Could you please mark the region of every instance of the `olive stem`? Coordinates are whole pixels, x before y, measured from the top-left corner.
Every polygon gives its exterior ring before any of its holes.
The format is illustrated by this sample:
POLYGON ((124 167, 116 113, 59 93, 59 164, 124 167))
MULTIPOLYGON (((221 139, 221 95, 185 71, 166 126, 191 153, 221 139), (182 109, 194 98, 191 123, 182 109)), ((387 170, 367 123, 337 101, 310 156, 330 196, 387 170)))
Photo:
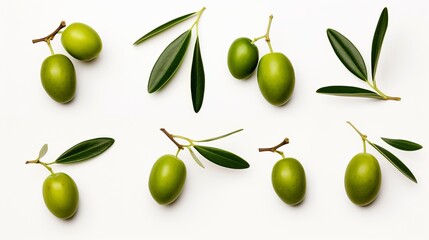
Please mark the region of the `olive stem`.
POLYGON ((253 39, 251 43, 253 44, 257 41, 266 37, 266 35, 262 35, 264 36, 257 37, 253 39))
POLYGON ((36 160, 29 160, 24 163, 26 164, 37 164, 41 161, 38 159, 34 159, 36 160))
POLYGON ((34 160, 25 161, 27 162, 24 164, 40 164, 44 166, 51 174, 55 174, 54 173, 51 167, 47 166, 49 165, 45 163, 40 161, 40 159, 36 159, 34 160))
POLYGON ((162 128, 160 129, 175 145, 181 150, 185 149, 184 148, 184 146, 180 144, 174 139, 173 135, 168 132, 167 131, 166 129, 162 128))
POLYGON ((46 163, 42 162, 41 162, 38 163, 42 165, 49 171, 50 171, 51 174, 55 174, 54 173, 51 167, 49 167, 46 163))
POLYGON ((181 150, 179 147, 178 149, 175 156, 178 157, 179 154, 181 150))
POLYGON ((273 50, 271 44, 270 36, 269 36, 271 25, 273 19, 273 15, 271 14, 269 17, 269 21, 266 34, 265 40, 267 43, 271 53, 273 53, 273 50))
POLYGON ((55 54, 51 45, 50 40, 47 40, 46 42, 50 50, 52 56, 53 55, 55 54))
POLYGON ((284 159, 285 157, 285 156, 283 152, 279 151, 278 152, 278 147, 279 148, 289 143, 289 139, 288 138, 284 138, 282 142, 281 142, 275 146, 268 148, 258 148, 259 152, 269 152, 267 151, 280 154, 284 159))
POLYGON ((57 28, 57 29, 52 32, 52 33, 45 37, 37 39, 34 39, 32 40, 33 44, 36 43, 44 41, 45 42, 49 41, 54 39, 55 35, 63 28, 67 25, 66 24, 65 21, 61 21, 60 25, 57 28))
POLYGON ((180 135, 176 135, 172 134, 173 139, 174 138, 179 138, 187 141, 190 143, 187 145, 180 144, 184 147, 193 146, 194 144, 193 145, 193 140, 186 137, 180 135))
POLYGON ((349 121, 346 122, 360 135, 360 136, 362 140, 363 144, 363 150, 365 154, 366 152, 366 147, 367 135, 366 135, 362 133, 349 121))
POLYGON ((202 14, 206 8, 207 7, 203 7, 198 13, 197 18, 195 21, 192 25, 190 29, 192 29, 195 25, 196 29, 196 34, 198 37, 198 24, 202 14))
POLYGON ((34 45, 34 43, 42 42, 46 42, 50 50, 52 56, 53 54, 54 56, 54 52, 52 47, 50 43, 54 38, 56 34, 60 32, 60 30, 66 26, 66 25, 65 21, 61 21, 60 25, 55 29, 52 33, 45 37, 37 39, 33 39, 32 41, 34 45))
POLYGON ((273 53, 273 49, 271 43, 270 37, 269 35, 272 22, 273 17, 272 13, 269 17, 269 20, 267 29, 265 35, 258 37, 254 38, 251 42, 253 44, 257 41, 261 39, 265 39, 269 48, 270 52, 273 53))
POLYGON ((392 100, 399 101, 402 99, 399 97, 394 97, 388 96, 385 94, 380 90, 378 88, 376 85, 375 79, 374 81, 373 79, 373 84, 372 84, 368 81, 366 81, 370 87, 378 93, 383 99, 384 100, 392 100))

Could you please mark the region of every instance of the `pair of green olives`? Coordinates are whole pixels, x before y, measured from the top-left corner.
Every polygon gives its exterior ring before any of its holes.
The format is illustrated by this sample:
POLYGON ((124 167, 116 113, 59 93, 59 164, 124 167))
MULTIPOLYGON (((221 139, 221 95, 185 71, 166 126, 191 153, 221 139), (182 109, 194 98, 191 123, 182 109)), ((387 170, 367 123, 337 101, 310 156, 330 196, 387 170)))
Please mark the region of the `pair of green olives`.
MULTIPOLYGON (((368 153, 359 153, 352 158, 346 169, 344 180, 345 189, 348 197, 353 203, 359 206, 366 206, 373 202, 377 197, 380 189, 382 177, 379 164, 376 158, 372 155, 368 153)), ((291 158, 284 158, 276 163, 273 168, 272 175, 272 184, 277 195, 286 203, 290 205, 294 205, 298 204, 304 199, 306 187, 306 182, 304 169, 297 159, 291 158)))
POLYGON ((277 52, 272 52, 265 55, 259 60, 259 52, 257 46, 248 38, 242 37, 235 40, 231 45, 228 52, 227 62, 229 70, 233 77, 240 79, 246 79, 250 77, 258 66, 257 78, 260 91, 266 100, 273 105, 278 106, 286 104, 291 97, 295 86, 295 75, 293 67, 290 61, 283 53, 277 52))
MULTIPOLYGON (((187 173, 185 163, 173 155, 164 155, 159 158, 152 167, 149 178, 149 190, 154 200, 161 205, 167 205, 173 203, 178 198, 182 191, 186 180, 186 175, 187 173)), ((302 166, 299 161, 293 158, 284 158, 275 164, 272 171, 272 184, 275 191, 282 201, 290 205, 296 205, 302 202, 304 198, 306 190, 306 180, 304 168, 302 166)))
MULTIPOLYGON (((40 74, 41 80, 43 87, 50 97, 57 102, 62 103, 70 102, 74 98, 76 90, 76 72, 73 64, 68 57, 62 54, 52 54, 43 61, 40 74)), ((98 56, 102 49, 102 42, 100 37, 96 31, 86 24, 80 23, 72 23, 62 32, 61 43, 67 52, 76 59, 83 61, 88 61, 92 60, 98 56)))

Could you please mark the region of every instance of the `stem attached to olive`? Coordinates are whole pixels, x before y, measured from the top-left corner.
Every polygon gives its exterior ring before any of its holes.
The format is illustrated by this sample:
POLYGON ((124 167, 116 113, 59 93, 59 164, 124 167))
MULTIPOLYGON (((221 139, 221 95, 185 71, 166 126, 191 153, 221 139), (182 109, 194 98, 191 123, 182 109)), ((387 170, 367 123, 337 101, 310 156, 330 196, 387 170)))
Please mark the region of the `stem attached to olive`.
POLYGON ((47 163, 42 162, 38 159, 34 160, 25 161, 27 162, 24 164, 40 164, 46 168, 51 174, 55 174, 54 173, 51 167, 49 167, 47 163))
POLYGON ((185 149, 184 148, 184 146, 180 144, 174 139, 173 135, 169 133, 166 129, 162 128, 160 129, 175 145, 181 150, 185 149))
POLYGON ((257 41, 261 39, 265 38, 265 42, 266 41, 270 51, 270 53, 273 53, 273 50, 271 44, 270 36, 269 36, 271 25, 273 19, 273 15, 272 14, 269 16, 269 20, 267 30, 265 35, 258 37, 254 38, 252 42, 251 43, 253 44, 257 41))
POLYGON ((54 39, 55 35, 59 33, 62 28, 66 27, 66 25, 65 21, 61 21, 60 25, 50 34, 47 36, 42 38, 34 39, 32 40, 33 44, 35 43, 42 42, 46 42, 53 56, 54 52, 50 43, 50 41, 54 39))
POLYGON ((368 141, 367 139, 367 135, 366 135, 362 133, 349 121, 346 122, 361 136, 361 137, 363 144, 363 152, 366 153, 366 141, 368 141))
POLYGON ((51 174, 55 174, 54 173, 51 167, 47 166, 53 163, 49 163, 41 162, 40 160, 46 153, 48 149, 47 144, 45 144, 40 151, 38 156, 37 159, 33 160, 29 160, 24 164, 40 164, 44 166, 51 174))
POLYGON ((281 142, 275 146, 268 148, 259 148, 259 152, 271 152, 280 154, 284 159, 285 157, 285 156, 283 152, 282 151, 278 151, 278 147, 279 148, 289 143, 289 139, 288 138, 284 138, 282 142, 281 142))

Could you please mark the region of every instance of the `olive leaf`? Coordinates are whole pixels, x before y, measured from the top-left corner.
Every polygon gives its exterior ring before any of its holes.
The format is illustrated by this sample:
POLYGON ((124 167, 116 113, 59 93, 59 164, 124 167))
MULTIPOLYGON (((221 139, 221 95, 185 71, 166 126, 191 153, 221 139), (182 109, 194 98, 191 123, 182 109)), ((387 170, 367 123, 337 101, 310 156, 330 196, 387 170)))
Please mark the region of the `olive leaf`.
POLYGON ((114 139, 110 138, 97 138, 93 139, 87 140, 77 144, 66 151, 58 157, 55 161, 55 163, 64 164, 74 163, 84 161, 92 158, 102 153, 108 149, 114 143, 114 139))
POLYGON ((193 146, 201 155, 210 161, 214 163, 223 167, 235 169, 244 169, 249 167, 250 166, 245 160, 238 156, 233 153, 226 151, 222 149, 211 147, 198 145, 194 145, 196 146, 193 146))
POLYGON ((137 40, 133 45, 137 45, 150 38, 172 27, 179 23, 180 23, 194 16, 197 12, 193 12, 193 13, 186 14, 161 25, 158 27, 152 30, 137 40))
POLYGON ((350 86, 328 86, 326 87, 319 88, 316 92, 318 93, 340 96, 357 97, 364 97, 369 98, 382 99, 382 97, 376 93, 372 91, 366 89, 350 86))
POLYGON ((48 145, 46 144, 44 144, 40 150, 39 153, 38 159, 40 159, 47 153, 48 149, 48 145))
POLYGON ((203 164, 202 163, 195 154, 193 150, 191 149, 193 148, 188 147, 188 149, 191 155, 194 160, 200 167, 205 168, 203 164))
POLYGON ((374 82, 377 68, 378 61, 382 46, 385 34, 387 29, 388 23, 388 12, 387 8, 384 8, 380 16, 374 35, 372 45, 371 62, 372 60, 372 76, 374 82))
POLYGON ((161 54, 153 67, 149 78, 148 87, 148 92, 151 93, 155 92, 164 86, 172 77, 175 73, 179 67, 183 59, 189 44, 191 36, 191 30, 188 30, 183 33, 167 46, 165 50, 161 54))
POLYGON ((384 156, 389 162, 393 165, 402 173, 413 182, 417 183, 417 181, 413 174, 403 162, 389 151, 376 144, 372 143, 368 141, 368 143, 384 156))
POLYGON ((333 29, 328 29, 327 32, 328 38, 337 56, 348 70, 356 76, 362 80, 367 81, 367 73, 366 66, 361 54, 358 50, 353 44, 353 43, 340 33, 333 29))
POLYGON ((381 137, 381 139, 391 146, 401 150, 408 151, 414 151, 418 150, 422 148, 422 145, 421 145, 417 143, 406 140, 400 139, 395 139, 385 138, 381 137))
POLYGON ((192 66, 191 71, 191 92, 194 111, 197 113, 201 108, 203 102, 205 85, 205 76, 203 63, 201 55, 200 47, 199 42, 199 37, 197 37, 196 40, 194 50, 192 66))

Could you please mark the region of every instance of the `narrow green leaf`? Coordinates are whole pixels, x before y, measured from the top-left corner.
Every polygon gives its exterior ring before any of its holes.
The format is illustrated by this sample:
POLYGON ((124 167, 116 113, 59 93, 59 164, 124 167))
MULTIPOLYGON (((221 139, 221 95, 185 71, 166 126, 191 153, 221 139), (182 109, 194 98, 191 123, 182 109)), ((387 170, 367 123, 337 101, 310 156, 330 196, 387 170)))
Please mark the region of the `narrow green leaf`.
POLYGON ((97 138, 93 139, 87 140, 77 144, 66 151, 60 156, 55 161, 55 163, 66 164, 84 161, 92 158, 104 152, 114 143, 114 139, 110 138, 97 138))
POLYGON ((196 12, 193 12, 174 19, 168 22, 163 24, 149 32, 137 40, 134 44, 135 45, 139 44, 144 41, 166 30, 188 19, 196 14, 196 12))
POLYGON ((371 56, 372 66, 372 77, 374 81, 377 68, 378 61, 382 46, 384 38, 388 25, 388 12, 387 8, 384 8, 380 16, 374 35, 372 45, 372 52, 371 56))
POLYGON ((148 92, 152 93, 158 90, 164 86, 172 77, 175 73, 179 67, 183 59, 190 41, 191 35, 191 30, 187 30, 167 46, 165 50, 161 53, 152 70, 149 78, 148 87, 148 92))
POLYGON ((353 43, 344 36, 338 32, 332 29, 328 29, 327 32, 328 38, 337 56, 348 70, 356 76, 362 80, 367 81, 368 77, 367 76, 367 72, 365 63, 360 53, 357 48, 353 44, 353 43))
POLYGON ((214 163, 223 167, 235 169, 244 169, 249 167, 250 166, 245 160, 238 156, 230 152, 226 151, 225 150, 212 147, 197 145, 193 147, 204 157, 210 161, 214 163))
POLYGON ((191 155, 194 160, 200 167, 205 168, 203 164, 202 163, 195 154, 193 150, 192 151, 191 147, 188 147, 188 149, 191 155))
POLYGON ((390 152, 382 147, 372 143, 368 141, 368 143, 384 156, 389 162, 393 165, 402 173, 408 178, 414 182, 417 183, 417 181, 413 174, 412 173, 404 163, 398 158, 390 152))
POLYGON ((316 91, 317 93, 333 95, 339 96, 356 97, 363 97, 368 98, 383 99, 381 96, 374 92, 366 89, 350 86, 326 86, 328 87, 324 87, 320 88, 316 91))
POLYGON ((381 139, 391 146, 401 150, 408 151, 414 151, 418 150, 422 148, 422 145, 421 145, 417 143, 406 140, 400 139, 396 139, 384 138, 382 137, 381 139))
POLYGON ((48 145, 46 144, 44 144, 40 150, 39 153, 38 159, 40 159, 47 153, 48 149, 48 145))
POLYGON ((203 63, 201 55, 200 47, 199 42, 199 37, 197 37, 196 40, 194 50, 192 66, 191 71, 191 90, 193 106, 195 112, 198 113, 201 108, 203 102, 205 85, 205 76, 203 63))

